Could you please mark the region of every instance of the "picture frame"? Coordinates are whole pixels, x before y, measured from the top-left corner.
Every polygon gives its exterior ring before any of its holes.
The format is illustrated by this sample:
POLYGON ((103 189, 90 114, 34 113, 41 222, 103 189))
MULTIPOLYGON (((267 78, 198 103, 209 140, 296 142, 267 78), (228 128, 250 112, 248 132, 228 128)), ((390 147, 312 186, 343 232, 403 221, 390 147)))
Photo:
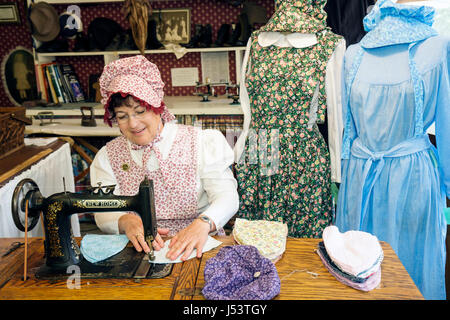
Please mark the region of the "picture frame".
POLYGON ((172 43, 177 44, 186 44, 190 42, 190 35, 191 37, 190 28, 191 14, 189 8, 178 8, 174 9, 154 9, 150 18, 156 21, 156 34, 159 41, 164 44, 172 43))
POLYGON ((30 50, 24 47, 19 46, 14 49, 4 56, 1 67, 1 72, 4 89, 10 101, 16 106, 22 106, 25 101, 32 101, 38 98, 37 86, 33 54, 30 50))
POLYGON ((100 103, 102 97, 101 97, 99 81, 101 74, 92 74, 90 75, 89 76, 89 81, 88 100, 90 102, 95 102, 100 103))
POLYGON ((11 2, 9 3, 4 3, 0 4, 0 24, 19 24, 21 23, 20 16, 17 4, 16 2, 11 2))

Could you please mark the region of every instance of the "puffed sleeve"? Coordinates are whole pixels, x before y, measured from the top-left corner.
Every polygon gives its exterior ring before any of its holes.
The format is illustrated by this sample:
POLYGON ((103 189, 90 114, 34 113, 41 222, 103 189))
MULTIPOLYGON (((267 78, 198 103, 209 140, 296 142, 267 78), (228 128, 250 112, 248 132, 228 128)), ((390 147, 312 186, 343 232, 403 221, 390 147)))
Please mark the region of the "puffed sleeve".
POLYGON ((237 191, 237 183, 234 177, 231 169, 234 159, 234 153, 227 141, 221 132, 217 130, 207 129, 200 132, 199 147, 199 173, 202 186, 208 196, 209 206, 202 214, 206 215, 212 219, 216 225, 217 229, 223 227, 238 210, 239 203, 239 199, 237 191))
POLYGON ((327 64, 325 81, 326 85, 325 85, 327 100, 327 110, 328 138, 331 167, 331 180, 334 182, 341 183, 341 153, 343 129, 342 110, 341 92, 342 69, 346 45, 345 40, 341 39, 327 64))
MULTIPOLYGON (((90 167, 90 173, 91 185, 94 187, 98 186, 99 181, 103 186, 108 185, 116 185, 117 183, 111 166, 109 162, 107 154, 106 147, 102 147, 97 153, 90 167)), ((94 216, 97 227, 103 232, 109 234, 119 234, 118 223, 119 218, 126 212, 104 212, 102 213, 95 213, 94 216)))
POLYGON ((436 115, 435 125, 436 139, 436 143, 439 159, 441 172, 442 174, 447 198, 450 198, 450 122, 450 104, 449 106, 450 98, 450 66, 448 62, 450 58, 450 39, 447 43, 446 50, 442 64, 441 74, 437 88, 436 115))

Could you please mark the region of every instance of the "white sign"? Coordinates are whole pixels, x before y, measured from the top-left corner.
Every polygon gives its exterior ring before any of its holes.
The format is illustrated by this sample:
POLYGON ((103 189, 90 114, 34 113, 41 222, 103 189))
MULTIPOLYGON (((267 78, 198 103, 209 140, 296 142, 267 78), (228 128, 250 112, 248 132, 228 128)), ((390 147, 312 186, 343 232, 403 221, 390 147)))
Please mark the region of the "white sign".
POLYGON ((192 68, 172 68, 171 71, 172 85, 173 87, 182 86, 195 86, 199 80, 198 73, 198 68, 194 67, 192 68))

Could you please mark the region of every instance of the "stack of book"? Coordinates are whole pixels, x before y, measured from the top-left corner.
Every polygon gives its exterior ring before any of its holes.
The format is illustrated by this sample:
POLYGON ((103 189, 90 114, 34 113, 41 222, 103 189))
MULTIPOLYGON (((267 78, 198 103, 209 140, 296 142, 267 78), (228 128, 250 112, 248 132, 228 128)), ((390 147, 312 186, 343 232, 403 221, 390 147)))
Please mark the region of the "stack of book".
POLYGON ((80 85, 80 83, 72 67, 68 64, 59 64, 55 62, 42 64, 36 66, 39 86, 39 89, 42 95, 42 99, 48 102, 57 104, 70 103, 85 102, 85 96, 80 85))

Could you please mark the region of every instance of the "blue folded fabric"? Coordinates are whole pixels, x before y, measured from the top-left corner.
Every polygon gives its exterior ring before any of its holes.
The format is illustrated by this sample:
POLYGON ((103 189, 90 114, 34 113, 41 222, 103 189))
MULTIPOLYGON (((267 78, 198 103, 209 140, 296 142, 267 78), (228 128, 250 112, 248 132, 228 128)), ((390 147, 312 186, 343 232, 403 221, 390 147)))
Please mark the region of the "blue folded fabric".
POLYGON ((126 235, 103 235, 89 234, 84 236, 81 242, 80 250, 86 260, 92 263, 95 263, 106 259, 118 253, 124 249, 128 243, 128 239, 126 235))

